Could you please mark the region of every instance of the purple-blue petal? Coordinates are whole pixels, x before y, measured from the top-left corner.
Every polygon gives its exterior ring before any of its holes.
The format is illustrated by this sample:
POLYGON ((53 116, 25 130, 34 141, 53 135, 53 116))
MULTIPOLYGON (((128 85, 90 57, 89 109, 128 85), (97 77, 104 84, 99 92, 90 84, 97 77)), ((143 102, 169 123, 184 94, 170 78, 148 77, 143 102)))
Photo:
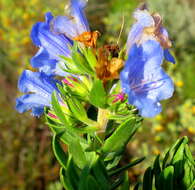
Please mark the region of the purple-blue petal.
POLYGON ((73 38, 77 36, 83 32, 84 32, 81 27, 79 28, 77 24, 78 23, 72 22, 74 21, 69 18, 70 17, 64 16, 57 16, 54 20, 53 18, 52 24, 52 28, 53 32, 60 34, 64 34, 68 37, 72 39, 73 38))
POLYGON ((56 85, 58 81, 55 80, 51 77, 46 75, 46 74, 38 72, 33 72, 29 70, 25 70, 20 77, 18 83, 18 87, 21 92, 26 93, 30 93, 28 92, 34 93, 41 94, 39 95, 46 97, 44 98, 48 98, 54 90, 57 90, 57 86, 56 85))
POLYGON ((90 31, 89 25, 85 15, 84 10, 86 3, 85 1, 81 0, 71 0, 70 9, 70 16, 58 16, 52 20, 52 30, 56 33, 60 34, 64 34, 68 37, 72 39, 85 32, 90 31))
POLYGON ((31 58, 31 63, 32 67, 37 68, 38 68, 40 72, 44 72, 48 74, 49 75, 55 74, 54 73, 54 71, 56 67, 56 63, 59 62, 55 59, 52 59, 49 54, 45 49, 41 47, 37 53, 36 54, 36 55, 31 58))
POLYGON ((31 34, 31 38, 32 38, 34 43, 40 47, 40 46, 47 50, 51 57, 52 57, 58 60, 59 59, 59 55, 70 56, 70 51, 69 46, 73 44, 70 44, 70 40, 65 37, 64 35, 60 34, 55 34, 50 31, 50 26, 46 23, 39 22, 33 26, 31 34))
POLYGON ((165 73, 161 66, 163 62, 164 56, 164 51, 159 42, 153 40, 149 40, 138 46, 138 45, 134 44, 130 50, 129 55, 124 68, 121 73, 120 76, 123 92, 127 93, 128 97, 129 103, 136 106, 139 110, 140 115, 147 117, 153 117, 161 111, 161 106, 159 101, 169 98, 172 96, 174 89, 173 83, 169 76, 165 73))
POLYGON ((169 50, 170 49, 165 49, 164 52, 164 56, 166 60, 167 61, 172 63, 175 64, 175 60, 173 56, 171 54, 169 50))
POLYGON ((33 25, 30 36, 31 36, 32 42, 37 46, 41 46, 41 42, 39 38, 38 39, 39 29, 39 25, 43 24, 41 22, 37 22, 37 23, 33 25))
POLYGON ((49 106, 50 105, 48 100, 41 96, 36 94, 28 94, 24 95, 16 99, 16 109, 19 113, 23 113, 30 110, 34 111, 31 113, 35 116, 39 116, 43 113, 44 109, 45 106, 49 106))
POLYGON ((47 12, 45 15, 45 20, 48 25, 49 25, 51 21, 53 18, 53 16, 51 12, 47 12))
POLYGON ((130 48, 131 48, 133 44, 137 42, 141 37, 143 33, 143 31, 145 27, 149 27, 154 26, 154 22, 153 18, 147 10, 138 10, 134 12, 134 15, 133 15, 136 20, 136 22, 132 27, 129 33, 127 43, 127 52, 128 52, 130 48))
POLYGON ((22 93, 28 93, 16 99, 16 108, 18 112, 22 113, 29 110, 32 110, 32 115, 37 116, 41 115, 45 106, 49 107, 50 105, 51 100, 51 96, 54 91, 58 92, 57 85, 58 81, 54 79, 50 76, 47 76, 46 74, 38 72, 34 72, 27 70, 25 70, 22 74, 18 82, 18 87, 22 93))
POLYGON ((87 31, 91 30, 89 28, 88 22, 85 15, 84 10, 84 9, 86 5, 86 1, 84 0, 71 0, 71 15, 75 18, 77 23, 81 26, 82 26, 83 30, 87 31))
MULTIPOLYGON (((45 14, 45 22, 39 22, 34 25, 31 32, 31 37, 34 44, 40 48, 37 54, 32 58, 31 63, 33 67, 38 68, 39 68, 39 71, 42 71, 49 75, 57 75, 59 68, 58 66, 57 68, 58 62, 62 61, 61 60, 60 55, 62 55, 68 57, 71 55, 71 51, 69 47, 73 45, 73 42, 63 34, 59 34, 55 33, 51 30, 51 22, 53 18, 52 14, 50 12, 45 14)), ((63 73, 63 70, 61 70, 60 73, 63 73)))

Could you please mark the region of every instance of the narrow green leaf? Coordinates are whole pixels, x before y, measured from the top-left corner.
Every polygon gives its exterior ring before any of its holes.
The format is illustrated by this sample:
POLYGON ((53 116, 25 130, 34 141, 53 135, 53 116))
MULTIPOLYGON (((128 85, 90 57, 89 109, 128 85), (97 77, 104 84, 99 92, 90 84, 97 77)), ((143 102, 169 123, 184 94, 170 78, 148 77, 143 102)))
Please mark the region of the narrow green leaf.
POLYGON ((143 190, 152 190, 153 175, 153 172, 151 167, 148 167, 144 175, 143 184, 143 190))
POLYGON ((90 66, 86 60, 83 56, 84 55, 82 55, 77 51, 73 51, 72 54, 72 58, 76 67, 81 71, 84 73, 82 74, 87 74, 94 75, 94 73, 90 66))
POLYGON ((139 190, 140 185, 141 184, 137 183, 134 188, 133 190, 139 190))
POLYGON ((94 71, 95 69, 96 64, 97 66, 97 60, 95 55, 93 51, 95 50, 91 48, 83 48, 79 50, 84 54, 84 55, 89 64, 94 71))
POLYGON ((182 181, 182 185, 183 185, 185 189, 188 189, 191 185, 193 182, 195 178, 195 165, 192 165, 190 161, 185 158, 184 165, 184 169, 182 181))
POLYGON ((102 190, 107 190, 109 189, 108 176, 105 168, 99 159, 93 164, 92 168, 95 178, 96 179, 98 184, 99 184, 99 188, 100 186, 102 190))
POLYGON ((188 140, 188 139, 187 137, 183 137, 183 138, 177 140, 175 144, 170 148, 166 154, 164 159, 163 160, 162 169, 166 168, 166 166, 169 166, 171 164, 175 154, 180 146, 181 145, 184 143, 185 144, 187 144, 188 140))
POLYGON ((159 183, 162 190, 174 190, 174 181, 173 183, 174 177, 174 168, 173 166, 169 166, 163 170, 160 175, 159 179, 159 183))
POLYGON ((186 143, 185 148, 185 153, 186 157, 191 163, 191 164, 195 166, 195 162, 193 158, 192 154, 188 145, 186 143))
POLYGON ((90 170, 89 166, 86 166, 82 171, 80 176, 79 185, 79 190, 86 190, 87 186, 87 178, 90 174, 90 170))
POLYGON ((122 123, 114 132, 108 139, 107 138, 102 148, 102 151, 106 153, 113 152, 123 151, 124 148, 129 141, 132 137, 138 128, 138 125, 136 123, 136 119, 134 118, 132 118, 122 123))
POLYGON ((109 172, 109 176, 112 176, 122 172, 140 163, 146 158, 144 157, 137 159, 124 166, 113 171, 111 171, 109 172))
POLYGON ((65 189, 70 190, 74 190, 74 189, 71 184, 68 177, 67 177, 65 169, 62 167, 60 170, 60 180, 63 185, 65 189))
POLYGON ((116 189, 123 183, 124 179, 124 175, 121 176, 116 180, 114 182, 111 186, 110 190, 115 190, 116 189))
POLYGON ((66 166, 68 159, 68 155, 62 150, 64 149, 62 149, 57 136, 55 133, 53 136, 52 142, 52 146, 54 154, 56 158, 60 164, 60 165, 66 169, 68 167, 66 166))
POLYGON ((187 190, 193 190, 195 187, 195 180, 194 180, 191 185, 187 190))
POLYGON ((126 170, 125 174, 123 183, 122 183, 120 188, 118 189, 121 190, 129 190, 130 186, 128 173, 126 170))
POLYGON ((184 153, 185 147, 188 141, 185 137, 184 137, 179 145, 175 151, 174 155, 171 162, 171 165, 174 165, 175 175, 176 178, 179 177, 183 176, 184 170, 184 155, 185 155, 184 153))
POLYGON ((74 116, 75 118, 89 126, 88 130, 90 129, 92 131, 96 131, 98 128, 98 123, 88 118, 87 115, 86 111, 84 107, 80 101, 73 97, 70 97, 66 99, 67 105, 68 103, 69 108, 74 116))
POLYGON ((68 125, 68 122, 60 106, 57 96, 56 92, 55 91, 52 95, 52 103, 51 101, 52 105, 52 109, 53 108, 56 115, 65 126, 68 125))
POLYGON ((87 189, 85 190, 101 190, 101 189, 98 184, 94 178, 94 176, 93 178, 90 174, 88 177, 87 175, 87 189))
POLYGON ((159 185, 158 180, 161 172, 160 159, 160 155, 158 155, 155 160, 154 163, 153 167, 153 171, 155 178, 155 186, 158 190, 159 185))
POLYGON ((89 97, 90 101, 94 106, 102 108, 106 108, 107 98, 107 96, 104 88, 103 85, 102 81, 98 79, 96 79, 93 84, 92 89, 91 89, 89 97))
POLYGON ((72 156, 75 163, 76 163, 79 168, 83 169, 86 165, 87 164, 88 164, 86 156, 84 151, 79 141, 79 140, 76 139, 72 141, 69 145, 69 152, 72 156))
POLYGON ((79 180, 79 176, 77 172, 77 168, 76 168, 75 164, 72 159, 70 159, 67 167, 67 177, 68 177, 71 184, 74 189, 77 190, 79 186, 78 187, 79 183, 78 185, 79 180))

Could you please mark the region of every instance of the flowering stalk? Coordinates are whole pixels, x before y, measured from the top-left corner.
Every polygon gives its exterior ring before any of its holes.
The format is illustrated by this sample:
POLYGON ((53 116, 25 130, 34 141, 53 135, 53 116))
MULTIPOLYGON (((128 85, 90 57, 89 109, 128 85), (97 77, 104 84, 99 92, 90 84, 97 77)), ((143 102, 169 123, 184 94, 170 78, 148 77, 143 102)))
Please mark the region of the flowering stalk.
POLYGON ((139 9, 135 11, 134 16, 137 20, 130 31, 127 43, 127 60, 121 57, 120 48, 116 45, 105 45, 102 47, 97 47, 97 41, 99 36, 99 32, 90 30, 84 11, 86 3, 84 0, 70 0, 70 15, 53 17, 51 13, 46 13, 46 22, 39 22, 33 26, 31 36, 33 43, 39 47, 39 52, 31 59, 31 65, 39 70, 38 72, 25 71, 20 78, 18 85, 21 92, 25 93, 29 93, 18 98, 16 102, 16 108, 20 113, 31 109, 34 116, 40 116, 44 111, 47 122, 53 134, 52 147, 56 158, 61 166, 60 175, 61 182, 66 190, 81 190, 92 189, 105 190, 120 189, 129 190, 129 184, 127 169, 141 162, 145 158, 139 158, 123 166, 119 162, 123 159, 125 148, 136 132, 140 125, 142 120, 140 116, 153 117, 161 111, 160 100, 166 99, 172 96, 173 92, 173 83, 169 76, 165 73, 161 67, 164 59, 168 61, 174 62, 174 58, 170 54, 169 49, 171 45, 166 30, 162 27, 161 17, 157 14, 151 14, 146 10, 139 9), (68 152, 64 151, 62 144, 65 144, 68 148, 68 152))

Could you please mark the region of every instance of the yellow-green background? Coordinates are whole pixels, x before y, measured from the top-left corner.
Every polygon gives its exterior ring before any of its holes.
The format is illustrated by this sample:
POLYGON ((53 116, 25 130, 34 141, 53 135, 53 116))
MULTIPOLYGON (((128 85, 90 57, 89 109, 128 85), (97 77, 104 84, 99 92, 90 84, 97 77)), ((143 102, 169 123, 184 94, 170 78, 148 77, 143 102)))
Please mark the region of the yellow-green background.
MULTIPOLYGON (((50 11, 55 15, 63 14, 67 0, 0 0, 0 190, 60 190, 62 189, 58 181, 58 165, 51 151, 51 134, 44 122, 44 118, 38 119, 31 117, 29 113, 19 114, 15 111, 15 99, 19 94, 17 88, 17 79, 22 70, 30 68, 29 60, 37 50, 32 44, 29 34, 32 26, 35 22, 44 20, 44 13, 50 11)), ((173 78, 175 85, 175 93, 173 97, 163 103, 163 112, 154 119, 148 119, 144 121, 144 125, 136 135, 127 150, 127 161, 135 156, 148 156, 144 163, 129 172, 131 181, 138 180, 141 175, 148 164, 150 164, 156 154, 165 152, 169 145, 173 143, 180 136, 187 135, 190 139, 191 149, 195 157, 195 53, 195 0, 148 0, 149 8, 153 11, 157 11, 163 16, 164 24, 168 30, 173 44, 172 53, 175 55, 177 62, 176 66, 165 62, 165 67, 167 71, 173 78)), ((125 43, 126 37, 133 20, 132 17, 132 12, 141 1, 137 0, 90 0, 86 10, 89 21, 92 28, 100 31, 102 35, 99 44, 104 43, 116 43, 121 25, 124 14, 125 21, 124 30, 119 44, 125 43)))

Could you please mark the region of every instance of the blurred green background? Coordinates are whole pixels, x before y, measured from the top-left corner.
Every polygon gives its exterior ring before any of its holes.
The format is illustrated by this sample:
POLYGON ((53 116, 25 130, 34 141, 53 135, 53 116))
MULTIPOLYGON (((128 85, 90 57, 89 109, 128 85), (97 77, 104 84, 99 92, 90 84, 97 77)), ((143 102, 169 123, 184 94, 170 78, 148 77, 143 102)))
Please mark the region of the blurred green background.
MULTIPOLYGON (((0 87, 0 183, 0 190, 62 190, 61 186, 58 180, 58 176, 59 168, 51 151, 51 134, 44 122, 44 118, 38 119, 31 117, 29 113, 23 114, 18 114, 15 110, 15 99, 18 95, 17 84, 17 80, 20 73, 24 69, 30 68, 29 60, 37 50, 32 44, 29 34, 32 26, 35 22, 44 20, 44 13, 50 11, 55 15, 63 14, 67 0, 27 0, 0 0, 0 87)), ((168 29, 170 37, 173 42, 172 53, 176 56, 177 64, 173 65, 165 62, 164 66, 173 79, 175 84, 175 92, 172 98, 163 102, 163 112, 154 119, 144 119, 144 125, 136 135, 127 150, 126 163, 130 159, 136 156, 148 156, 144 163, 129 171, 129 176, 132 181, 139 180, 139 177, 143 172, 147 165, 153 161, 155 155, 162 153, 180 136, 187 135, 190 139, 190 143, 192 151, 195 157, 195 48, 195 0, 148 0, 148 4, 151 11, 159 12, 163 17, 165 27, 168 29)), ((124 29, 120 40, 120 44, 125 43, 129 29, 133 21, 132 16, 132 11, 142 2, 138 0, 90 0, 86 11, 92 29, 99 30, 102 35, 100 39, 100 43, 116 43, 119 35, 123 17, 125 21, 124 29)))

